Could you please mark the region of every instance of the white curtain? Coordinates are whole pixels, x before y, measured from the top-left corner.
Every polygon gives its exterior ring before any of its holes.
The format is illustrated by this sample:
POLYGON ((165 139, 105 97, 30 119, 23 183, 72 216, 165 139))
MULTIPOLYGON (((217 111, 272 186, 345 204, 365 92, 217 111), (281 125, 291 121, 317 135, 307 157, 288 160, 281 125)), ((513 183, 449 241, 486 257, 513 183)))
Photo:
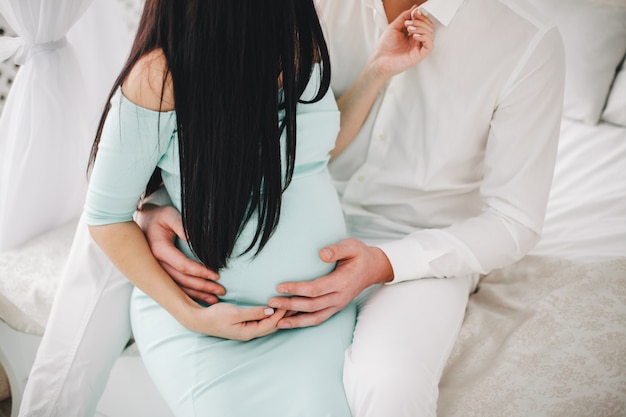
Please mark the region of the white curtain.
MULTIPOLYGON (((91 127, 95 129, 102 113, 105 101, 113 83, 127 58, 135 35, 140 14, 143 4, 143 0, 93 0, 90 6, 68 33, 67 39, 74 48, 76 52, 86 86, 86 95, 89 103, 85 111, 85 115, 91 127)), ((90 137, 86 140, 90 146, 94 137, 90 137)))
POLYGON ((65 35, 93 0, 0 0, 0 13, 19 36, 18 38, 0 39, 0 60, 13 55, 16 63, 21 65, 7 99, 0 121, 0 250, 11 248, 77 215, 84 196, 86 182, 83 173, 89 149, 84 139, 89 133, 87 125, 80 114, 86 103, 84 84, 74 52, 65 35))
POLYGON ((95 131, 97 117, 104 103, 103 93, 108 90, 128 51, 132 35, 126 22, 119 21, 111 11, 120 10, 119 2, 108 0, 95 0, 94 6, 76 26, 83 28, 79 31, 68 32, 93 0, 0 0, 0 13, 19 36, 15 38, 0 38, 0 61, 11 57, 21 66, 12 86, 0 119, 0 250, 9 249, 79 215, 82 208, 86 186, 86 167, 89 151, 95 131), (75 51, 82 54, 80 63, 75 51))

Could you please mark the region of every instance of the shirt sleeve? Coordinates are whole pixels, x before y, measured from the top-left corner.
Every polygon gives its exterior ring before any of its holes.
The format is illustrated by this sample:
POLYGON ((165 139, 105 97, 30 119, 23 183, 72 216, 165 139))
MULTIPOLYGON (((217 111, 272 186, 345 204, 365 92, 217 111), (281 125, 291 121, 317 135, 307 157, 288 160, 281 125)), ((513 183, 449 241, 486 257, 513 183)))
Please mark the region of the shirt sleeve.
POLYGON ((420 230, 402 239, 379 245, 389 259, 394 271, 394 283, 426 277, 444 277, 474 274, 483 274, 521 259, 538 241, 541 233, 555 164, 563 105, 565 60, 561 38, 556 28, 538 35, 530 45, 500 96, 493 114, 485 152, 485 173, 480 189, 483 207, 479 215, 445 228, 420 230))
POLYGON ((139 201, 152 174, 169 148, 175 135, 176 123, 173 112, 157 112, 137 106, 124 97, 119 89, 111 101, 111 106, 102 133, 97 155, 90 178, 84 210, 87 224, 92 225, 100 225, 131 221, 139 201))

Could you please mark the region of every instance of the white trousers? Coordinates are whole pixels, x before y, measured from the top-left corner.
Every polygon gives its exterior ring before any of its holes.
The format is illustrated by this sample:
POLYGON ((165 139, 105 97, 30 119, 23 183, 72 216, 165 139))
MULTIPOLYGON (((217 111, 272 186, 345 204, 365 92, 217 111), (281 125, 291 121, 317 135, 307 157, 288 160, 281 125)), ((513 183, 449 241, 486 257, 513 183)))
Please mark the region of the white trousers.
MULTIPOLYGON (((473 282, 470 276, 445 279, 425 279, 372 288, 360 296, 358 317, 352 346, 347 350, 344 368, 344 384, 353 417, 418 417, 435 416, 440 376, 460 328, 473 282)), ((93 416, 108 379, 111 369, 130 337, 129 300, 132 286, 115 268, 92 240, 85 223, 81 218, 66 267, 37 356, 28 381, 19 413, 19 417, 78 417, 93 416)))
POLYGON ((85 417, 94 415, 99 399, 103 392, 111 369, 130 338, 129 304, 132 285, 111 263, 90 236, 87 226, 81 217, 62 279, 56 294, 46 328, 32 369, 27 383, 19 413, 19 417, 85 417))
POLYGON ((360 296, 353 343, 346 353, 344 367, 344 386, 353 417, 435 417, 438 395, 438 384, 445 364, 451 352, 463 320, 469 296, 474 286, 474 281, 470 276, 441 279, 432 278, 404 282, 380 287, 360 296))

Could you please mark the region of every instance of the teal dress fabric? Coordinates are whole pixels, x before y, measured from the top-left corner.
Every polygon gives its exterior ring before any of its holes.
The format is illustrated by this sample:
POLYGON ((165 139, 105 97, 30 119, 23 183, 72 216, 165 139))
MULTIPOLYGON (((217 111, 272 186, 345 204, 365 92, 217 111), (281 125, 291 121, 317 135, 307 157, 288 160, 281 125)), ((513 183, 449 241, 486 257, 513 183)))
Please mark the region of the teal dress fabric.
MULTIPOLYGON (((131 317, 133 332, 143 360, 156 386, 177 416, 244 417, 284 416, 295 417, 350 417, 342 382, 344 352, 352 340, 356 311, 352 304, 321 325, 302 329, 281 330, 271 335, 246 342, 232 341, 188 331, 148 296, 135 288, 131 302, 131 317)), ((228 291, 221 301, 243 306, 266 306, 280 282, 310 280, 328 273, 335 267, 319 260, 318 253, 321 248, 344 238, 346 233, 339 201, 327 170, 328 152, 333 146, 339 127, 339 113, 333 96, 330 91, 322 100, 315 103, 299 103, 297 110, 297 146, 294 177, 283 197, 280 221, 272 238, 258 256, 246 255, 232 258, 227 269, 220 272, 220 282, 228 291)), ((85 210, 88 224, 97 225, 131 220, 139 198, 155 166, 161 167, 165 186, 176 207, 180 210, 180 184, 175 112, 159 113, 135 106, 118 91, 113 98, 91 179, 85 210)), ((245 228, 235 247, 235 254, 241 253, 248 245, 255 229, 254 222, 245 228)), ((311 99, 317 90, 318 71, 314 71, 312 79, 302 99, 311 99)), ((193 256, 185 242, 177 243, 189 256, 193 256)))

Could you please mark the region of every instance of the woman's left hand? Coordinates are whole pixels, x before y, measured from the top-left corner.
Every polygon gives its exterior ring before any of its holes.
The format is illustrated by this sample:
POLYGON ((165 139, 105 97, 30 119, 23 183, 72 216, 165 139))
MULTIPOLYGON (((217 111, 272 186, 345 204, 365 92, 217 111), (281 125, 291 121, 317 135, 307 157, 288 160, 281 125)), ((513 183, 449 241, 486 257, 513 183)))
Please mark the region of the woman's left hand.
POLYGON ((419 63, 430 53, 434 46, 434 27, 432 22, 425 16, 420 13, 416 6, 403 12, 392 22, 388 26, 382 34, 372 59, 380 72, 388 77, 398 74, 419 63))
POLYGON ((212 336, 241 341, 247 341, 274 333, 278 330, 277 323, 288 313, 284 310, 262 307, 240 307, 224 302, 219 302, 208 307, 202 307, 196 304, 179 318, 179 322, 192 331, 212 336))

